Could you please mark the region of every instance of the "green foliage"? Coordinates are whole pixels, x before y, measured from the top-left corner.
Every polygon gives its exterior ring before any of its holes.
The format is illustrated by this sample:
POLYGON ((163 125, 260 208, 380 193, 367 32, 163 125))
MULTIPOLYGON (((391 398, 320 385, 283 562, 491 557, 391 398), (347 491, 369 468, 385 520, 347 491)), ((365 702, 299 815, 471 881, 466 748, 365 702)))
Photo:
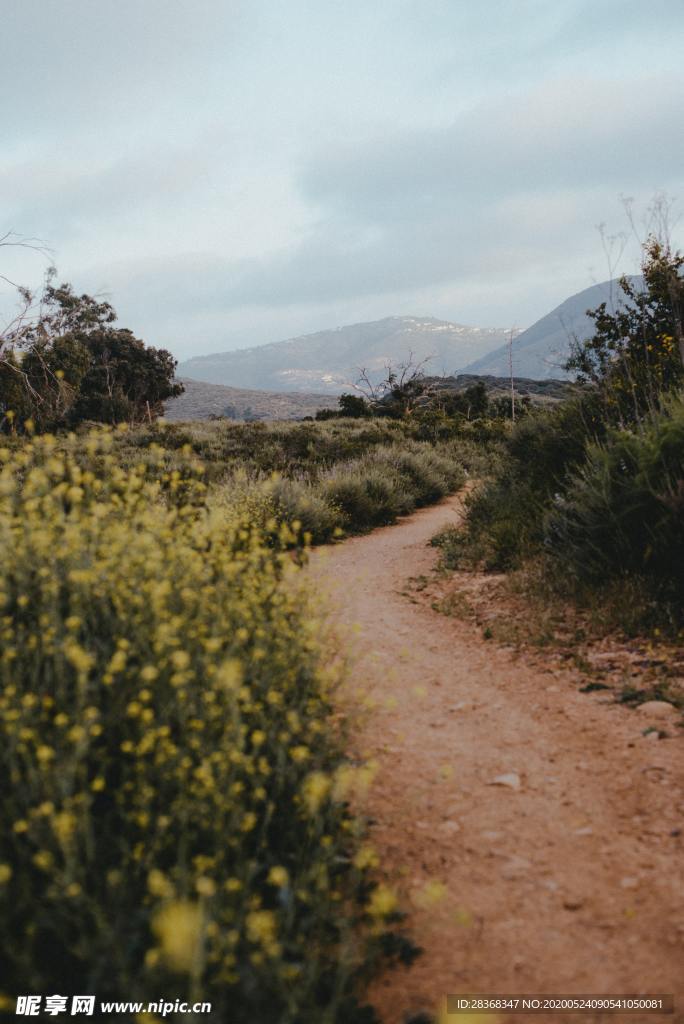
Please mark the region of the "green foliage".
MULTIPOLYGON (((469 420, 485 417, 488 411, 489 401, 486 386, 483 381, 479 381, 461 390, 448 391, 443 394, 437 393, 434 402, 449 416, 459 415, 469 420)), ((510 400, 507 414, 510 415, 510 400)))
POLYGON ((313 470, 308 473, 300 470, 296 476, 248 474, 243 468, 236 471, 219 490, 228 502, 235 491, 243 496, 248 492, 254 505, 252 514, 262 523, 275 516, 277 520, 297 524, 299 530, 314 543, 322 543, 345 533, 364 532, 377 526, 389 524, 420 506, 436 501, 459 487, 465 480, 458 449, 446 444, 433 448, 430 444, 406 441, 402 444, 375 446, 359 458, 336 464, 323 472, 313 470))
POLYGON ((661 410, 642 422, 637 429, 612 431, 603 445, 591 445, 586 461, 571 477, 548 518, 546 543, 564 572, 570 572, 580 580, 597 582, 628 575, 636 576, 664 599, 684 604, 684 395, 668 401, 661 410))
POLYGON ((458 557, 471 563, 482 561, 488 569, 503 571, 519 567, 524 559, 539 550, 544 540, 544 519, 548 506, 556 494, 563 492, 568 472, 583 462, 588 438, 603 436, 604 429, 597 412, 597 396, 589 393, 544 411, 528 415, 515 426, 504 442, 502 456, 494 473, 468 500, 467 530, 461 542, 450 544, 449 562, 454 563, 458 557))
POLYGON ((615 424, 638 422, 644 413, 657 409, 662 395, 677 388, 684 378, 684 279, 682 275, 684 257, 652 237, 644 247, 643 273, 645 288, 640 288, 626 278, 621 278, 620 285, 624 298, 616 312, 608 312, 606 302, 589 314, 595 321, 595 332, 590 340, 576 347, 566 367, 576 372, 580 380, 594 385, 602 395, 605 419, 615 424))
MULTIPOLYGON (((146 467, 158 475, 162 467, 161 485, 167 493, 172 478, 185 500, 192 501, 196 477, 210 490, 212 502, 220 501, 232 509, 248 499, 254 521, 264 527, 269 519, 301 523, 301 534, 309 533, 314 543, 325 542, 337 534, 364 531, 378 524, 393 522, 397 516, 438 499, 462 485, 465 470, 476 472, 487 457, 474 441, 452 440, 435 444, 410 439, 410 425, 394 421, 343 420, 324 423, 234 424, 222 421, 181 424, 161 422, 113 432, 111 436, 117 463, 126 468, 146 467), (336 488, 348 495, 343 501, 336 499, 336 488)), ((58 446, 67 448, 85 469, 95 463, 103 470, 100 457, 90 453, 88 433, 59 439, 58 446)), ((21 448, 21 438, 7 441, 21 448)))
POLYGON ((320 486, 303 479, 276 476, 264 485, 263 491, 272 505, 274 514, 282 521, 289 523, 296 523, 301 534, 307 536, 315 543, 324 543, 340 532, 343 519, 338 508, 333 505, 322 492, 320 486))
POLYGON ((41 305, 41 314, 36 324, 22 329, 20 337, 8 339, 9 350, 0 359, 0 426, 9 431, 29 420, 39 432, 71 426, 83 421, 95 421, 113 424, 151 419, 163 412, 163 401, 181 393, 182 387, 174 378, 176 362, 168 351, 148 347, 128 330, 113 327, 117 315, 108 303, 101 303, 87 295, 76 296, 70 285, 53 286, 48 279, 41 305))
POLYGON ((345 417, 353 419, 362 418, 370 418, 373 414, 373 409, 363 396, 347 393, 340 395, 338 402, 339 410, 329 409, 320 409, 316 414, 315 419, 319 421, 341 417, 345 417))
POLYGON ((682 607, 684 570, 682 503, 683 418, 681 397, 671 398, 684 377, 682 319, 684 311, 683 257, 651 238, 644 249, 644 290, 623 279, 624 305, 610 314, 605 303, 592 313, 596 327, 593 338, 575 349, 567 368, 577 370, 581 384, 577 395, 548 413, 527 415, 508 436, 498 469, 470 499, 466 530, 439 538, 445 566, 477 561, 494 570, 513 570, 535 555, 550 554, 559 584, 572 579, 602 587, 609 581, 639 579, 666 605, 682 607))
POLYGON ((342 465, 329 472, 321 481, 321 489, 328 502, 341 511, 343 517, 340 525, 351 531, 361 531, 389 523, 423 505, 433 502, 462 485, 464 478, 463 471, 452 449, 445 447, 435 450, 430 445, 415 443, 390 446, 377 449, 357 461, 342 465))
POLYGON ((362 396, 351 394, 342 394, 339 399, 339 406, 341 415, 351 418, 367 417, 371 415, 371 411, 367 402, 362 396))

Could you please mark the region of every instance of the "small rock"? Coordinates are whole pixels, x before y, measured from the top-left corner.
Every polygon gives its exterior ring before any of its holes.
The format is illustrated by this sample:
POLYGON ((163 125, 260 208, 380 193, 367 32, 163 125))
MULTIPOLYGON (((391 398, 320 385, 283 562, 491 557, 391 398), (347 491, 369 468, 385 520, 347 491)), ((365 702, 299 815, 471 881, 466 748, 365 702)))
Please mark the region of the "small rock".
POLYGON ((516 772, 500 774, 487 784, 506 787, 515 790, 519 790, 521 787, 521 782, 520 777, 516 772))
POLYGON ((446 832, 450 834, 454 834, 460 831, 460 826, 457 822, 453 821, 444 821, 440 826, 441 831, 446 832))
POLYGON ((568 910, 573 911, 581 909, 584 904, 584 900, 578 896, 568 896, 563 901, 563 907, 568 910))
POLYGON ((582 827, 575 830, 574 833, 577 836, 585 836, 593 834, 593 828, 589 826, 585 826, 587 827, 582 827))
POLYGON ((531 862, 522 857, 514 856, 503 866, 500 873, 503 878, 509 880, 514 879, 525 873, 531 866, 531 862))
POLYGON ((651 700, 638 705, 637 710, 639 714, 645 717, 656 718, 667 718, 674 714, 678 713, 677 708, 669 702, 656 700, 651 700))
POLYGON ((637 878, 633 877, 625 877, 620 880, 620 884, 621 888, 626 889, 634 889, 638 887, 639 882, 637 878))
POLYGON ((588 654, 588 660, 592 663, 600 664, 611 663, 616 660, 616 656, 615 652, 599 652, 588 654))

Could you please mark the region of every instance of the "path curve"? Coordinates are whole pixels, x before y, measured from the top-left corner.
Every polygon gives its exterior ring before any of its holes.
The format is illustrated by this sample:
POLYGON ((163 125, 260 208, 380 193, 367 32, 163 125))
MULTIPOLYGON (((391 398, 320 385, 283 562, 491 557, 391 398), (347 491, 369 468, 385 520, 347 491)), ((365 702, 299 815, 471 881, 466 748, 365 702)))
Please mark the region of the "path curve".
MULTIPOLYGON (((437 555, 427 542, 441 527, 454 523, 461 510, 455 496, 391 526, 314 553, 310 571, 321 594, 325 592, 336 628, 352 648, 353 671, 341 701, 352 709, 371 704, 354 729, 357 751, 380 765, 367 810, 373 821, 372 839, 387 877, 402 890, 409 910, 408 928, 424 953, 412 968, 387 973, 369 994, 385 1024, 401 1024, 420 1012, 434 1011, 446 993, 678 993, 676 1014, 661 1020, 684 1022, 684 744, 679 737, 660 741, 643 737, 644 719, 628 708, 607 702, 604 694, 579 694, 580 677, 485 642, 469 624, 443 616, 406 595, 406 580, 432 571, 437 555)), ((568 1021, 621 1021, 623 1017, 567 1016, 568 1021)), ((547 1018, 561 1024, 564 1014, 547 1018)), ((541 1024, 546 1016, 528 1017, 541 1024)))

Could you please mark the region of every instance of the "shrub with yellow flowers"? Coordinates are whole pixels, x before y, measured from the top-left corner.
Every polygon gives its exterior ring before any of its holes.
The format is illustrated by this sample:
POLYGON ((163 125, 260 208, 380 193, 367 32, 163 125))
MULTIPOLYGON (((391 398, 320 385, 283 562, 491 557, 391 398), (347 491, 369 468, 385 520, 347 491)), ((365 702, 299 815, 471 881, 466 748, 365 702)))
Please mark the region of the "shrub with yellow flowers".
POLYGON ((362 1020, 353 995, 359 970, 371 964, 382 927, 395 911, 392 895, 375 889, 366 876, 378 861, 358 854, 358 828, 345 803, 350 774, 327 720, 335 673, 289 554, 293 531, 270 521, 263 530, 238 502, 205 502, 202 481, 169 474, 162 451, 123 469, 106 430, 79 442, 78 451, 45 435, 0 451, 0 766, 4 783, 0 811, 0 974, 16 992, 96 992, 99 998, 152 1000, 160 997, 210 1000, 218 1019, 239 1023, 362 1020))

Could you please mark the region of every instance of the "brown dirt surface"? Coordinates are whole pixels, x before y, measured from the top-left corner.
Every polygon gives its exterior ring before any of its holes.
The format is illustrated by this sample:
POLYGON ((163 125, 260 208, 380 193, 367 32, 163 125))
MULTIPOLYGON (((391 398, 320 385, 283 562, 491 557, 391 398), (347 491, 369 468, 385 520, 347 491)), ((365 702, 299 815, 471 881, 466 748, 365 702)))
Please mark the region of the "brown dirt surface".
POLYGON ((327 598, 336 631, 352 649, 352 673, 339 702, 354 717, 354 753, 377 761, 378 771, 366 808, 384 879, 399 889, 408 913, 406 929, 424 952, 412 967, 390 970, 373 985, 369 998, 385 1024, 403 1024, 419 1013, 434 1013, 447 993, 676 994, 674 1016, 567 1014, 499 1017, 499 1021, 684 1021, 684 747, 679 714, 673 709, 633 710, 604 692, 580 693, 582 670, 483 639, 482 629, 460 617, 446 617, 407 590, 407 579, 431 578, 439 553, 427 545, 433 534, 456 521, 462 509, 456 496, 389 527, 314 554, 311 569, 317 587, 327 598))

